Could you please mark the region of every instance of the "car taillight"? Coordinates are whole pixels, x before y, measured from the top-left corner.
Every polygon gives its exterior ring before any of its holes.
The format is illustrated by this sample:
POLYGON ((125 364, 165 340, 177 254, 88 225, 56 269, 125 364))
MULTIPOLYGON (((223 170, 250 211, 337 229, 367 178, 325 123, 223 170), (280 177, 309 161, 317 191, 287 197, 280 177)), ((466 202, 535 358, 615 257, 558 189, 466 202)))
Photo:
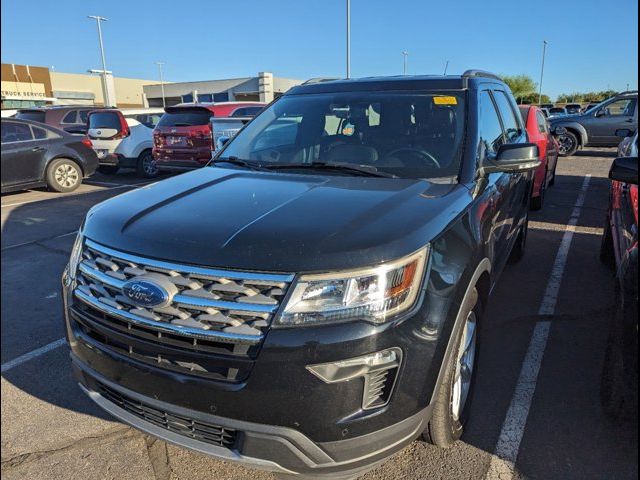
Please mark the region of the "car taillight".
POLYGON ((92 149, 93 145, 91 141, 88 137, 84 137, 81 141, 84 145, 92 149))

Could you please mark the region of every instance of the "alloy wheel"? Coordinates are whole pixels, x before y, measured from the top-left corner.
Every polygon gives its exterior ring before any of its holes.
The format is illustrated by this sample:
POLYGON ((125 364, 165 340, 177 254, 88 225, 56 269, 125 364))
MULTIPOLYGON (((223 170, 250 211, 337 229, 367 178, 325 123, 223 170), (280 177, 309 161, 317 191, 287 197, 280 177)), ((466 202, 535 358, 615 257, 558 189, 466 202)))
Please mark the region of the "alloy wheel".
POLYGON ((451 396, 451 409, 453 417, 458 422, 460 419, 469 395, 474 368, 477 338, 477 320, 476 313, 472 310, 467 316, 456 355, 455 369, 453 379, 453 386, 451 396))
POLYGON ((71 188, 77 184, 79 180, 80 176, 78 170, 73 166, 67 163, 63 163, 56 168, 54 172, 54 176, 56 183, 62 187, 67 188, 71 188))
POLYGON ((559 146, 559 150, 560 154, 566 154, 572 151, 577 147, 576 143, 576 139, 572 136, 564 134, 560 134, 562 135, 558 135, 557 139, 559 146))

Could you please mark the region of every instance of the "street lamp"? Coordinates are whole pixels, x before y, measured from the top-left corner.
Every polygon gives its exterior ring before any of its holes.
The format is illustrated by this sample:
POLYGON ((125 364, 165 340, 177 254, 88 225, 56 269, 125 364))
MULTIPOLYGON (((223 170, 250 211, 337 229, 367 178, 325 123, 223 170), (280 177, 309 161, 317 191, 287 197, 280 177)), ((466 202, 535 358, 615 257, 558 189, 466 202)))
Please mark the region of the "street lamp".
POLYGON ((165 101, 165 96, 164 83, 162 66, 164 65, 164 62, 154 62, 158 65, 160 80, 161 84, 161 88, 162 98, 163 108, 166 106, 165 101))
POLYGON ((350 70, 350 21, 351 13, 350 4, 350 0, 346 0, 346 78, 349 79, 351 75, 350 70))
POLYGON ((108 19, 104 17, 98 16, 88 16, 88 18, 96 20, 98 32, 102 64, 102 68, 103 72, 102 77, 104 104, 106 106, 111 106, 111 100, 109 96, 106 79, 106 74, 107 70, 102 36, 101 25, 101 21, 108 21, 108 19))
POLYGON ((542 59, 541 72, 539 90, 539 100, 538 104, 541 105, 542 103, 542 88, 544 69, 545 60, 546 52, 546 48, 548 44, 548 43, 545 39, 543 42, 543 52, 542 59))
POLYGON ((407 51, 403 51, 402 53, 403 57, 403 75, 406 75, 407 73, 407 61, 408 53, 407 51))

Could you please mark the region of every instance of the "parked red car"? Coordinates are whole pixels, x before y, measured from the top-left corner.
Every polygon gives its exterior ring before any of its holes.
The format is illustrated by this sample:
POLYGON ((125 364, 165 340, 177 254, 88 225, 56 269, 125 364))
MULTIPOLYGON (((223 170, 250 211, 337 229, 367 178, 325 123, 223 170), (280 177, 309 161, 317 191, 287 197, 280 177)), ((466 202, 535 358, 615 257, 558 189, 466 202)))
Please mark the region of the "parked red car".
POLYGON ((182 171, 202 167, 210 160, 213 147, 212 134, 210 123, 211 117, 248 117, 255 116, 266 104, 258 102, 224 102, 212 104, 205 103, 197 104, 183 104, 164 108, 165 112, 153 132, 154 139, 153 156, 160 171, 182 171))
POLYGON ((542 208, 547 188, 555 183, 557 163, 558 159, 558 146, 557 142, 551 133, 550 127, 546 118, 541 109, 535 106, 527 105, 520 105, 520 112, 526 126, 530 141, 538 145, 541 163, 535 173, 534 186, 532 191, 531 206, 532 210, 538 210, 542 208))
POLYGON ((635 155, 615 158, 608 177, 612 180, 609 203, 600 254, 602 260, 611 267, 615 275, 616 284, 614 304, 616 307, 611 319, 601 383, 601 399, 606 413, 615 418, 628 417, 637 417, 638 397, 638 170, 637 143, 637 135, 634 140, 635 144, 635 155))

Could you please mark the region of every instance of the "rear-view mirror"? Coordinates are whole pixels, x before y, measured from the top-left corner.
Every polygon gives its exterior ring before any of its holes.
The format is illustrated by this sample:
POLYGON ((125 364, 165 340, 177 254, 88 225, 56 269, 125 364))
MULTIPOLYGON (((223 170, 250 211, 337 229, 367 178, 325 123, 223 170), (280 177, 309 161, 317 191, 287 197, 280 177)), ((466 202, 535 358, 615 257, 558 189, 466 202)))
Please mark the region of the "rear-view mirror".
POLYGON ((506 144, 501 146, 494 158, 485 158, 481 166, 481 170, 483 174, 487 174, 499 172, 514 173, 527 171, 535 169, 540 165, 538 145, 532 143, 524 143, 520 144, 506 144))
POLYGON ((609 176, 611 180, 637 185, 638 183, 638 157, 620 157, 615 159, 610 169, 609 176))

